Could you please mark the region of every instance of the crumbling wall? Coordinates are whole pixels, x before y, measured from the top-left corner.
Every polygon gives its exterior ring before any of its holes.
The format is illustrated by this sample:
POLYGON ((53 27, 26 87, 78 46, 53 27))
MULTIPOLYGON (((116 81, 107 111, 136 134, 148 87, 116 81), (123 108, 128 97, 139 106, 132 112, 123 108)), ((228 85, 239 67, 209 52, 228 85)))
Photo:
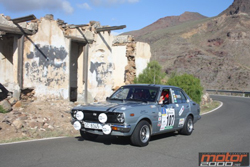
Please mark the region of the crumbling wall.
MULTIPOLYGON (((151 56, 150 48, 149 44, 134 41, 134 40, 133 36, 127 35, 121 35, 123 36, 118 36, 114 38, 113 46, 118 47, 125 47, 126 49, 125 55, 127 60, 123 60, 122 62, 117 62, 121 68, 125 67, 124 69, 123 84, 133 84, 134 77, 138 77, 147 66, 147 64, 150 60, 151 56)), ((116 82, 116 87, 122 85, 121 82, 116 82)), ((119 54, 115 56, 119 57, 119 54)))
MULTIPOLYGON (((84 93, 87 92, 88 96, 88 102, 95 101, 102 101, 113 92, 114 89, 123 85, 133 83, 134 78, 146 67, 151 56, 150 52, 149 45, 135 42, 132 36, 120 36, 114 37, 108 30, 99 32, 96 29, 101 27, 99 22, 92 21, 88 24, 82 25, 69 25, 61 20, 54 20, 53 15, 47 15, 43 18, 26 23, 19 24, 22 28, 30 29, 35 34, 31 35, 25 35, 24 41, 23 60, 23 85, 23 89, 34 89, 35 96, 48 98, 52 97, 60 97, 64 99, 70 99, 71 87, 76 87, 77 99, 84 100, 84 93), (84 68, 85 60, 85 46, 88 45, 88 69, 84 68), (85 85, 87 81, 87 90, 85 90, 85 85), (88 77, 85 82, 86 73, 88 77)), ((18 59, 17 37, 13 37, 10 41, 13 43, 12 50, 13 57, 4 56, 0 54, 1 58, 10 58, 9 62, 0 62, 0 72, 4 72, 3 67, 9 70, 4 79, 6 83, 7 75, 14 77, 10 82, 18 83, 17 79, 18 73, 17 69, 18 59)), ((7 48, 5 43, 0 43, 0 49, 1 53, 7 48)), ((16 26, 12 22, 9 26, 16 26)), ((9 23, 7 19, 6 24, 9 23)))
POLYGON ((67 67, 69 63, 68 61, 70 41, 64 37, 62 30, 58 27, 57 23, 53 18, 53 16, 49 17, 48 16, 38 21, 38 32, 32 36, 26 37, 24 45, 24 66, 23 64, 24 77, 23 88, 35 88, 36 96, 49 95, 59 96, 65 99, 68 98, 69 91, 68 86, 69 81, 68 80, 69 70, 67 67))
POLYGON ((94 100, 99 101, 104 99, 112 93, 112 88, 114 83, 113 72, 114 67, 112 51, 111 47, 112 47, 113 36, 110 33, 106 32, 101 32, 95 35, 95 42, 90 46, 89 51, 89 62, 88 83, 88 91, 91 92, 91 95, 94 100))
POLYGON ((140 42, 136 42, 135 51, 135 58, 136 56, 135 60, 136 72, 136 77, 138 77, 143 71, 147 66, 148 62, 149 63, 151 56, 150 45, 146 43, 140 42))

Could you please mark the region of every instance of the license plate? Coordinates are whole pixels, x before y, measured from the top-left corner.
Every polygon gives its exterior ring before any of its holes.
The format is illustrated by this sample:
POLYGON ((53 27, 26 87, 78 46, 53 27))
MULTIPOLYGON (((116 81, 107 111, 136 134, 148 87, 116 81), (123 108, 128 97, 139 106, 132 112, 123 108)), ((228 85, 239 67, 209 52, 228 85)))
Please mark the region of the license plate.
POLYGON ((98 123, 90 123, 84 122, 84 127, 86 128, 93 129, 97 129, 102 130, 102 125, 98 123))

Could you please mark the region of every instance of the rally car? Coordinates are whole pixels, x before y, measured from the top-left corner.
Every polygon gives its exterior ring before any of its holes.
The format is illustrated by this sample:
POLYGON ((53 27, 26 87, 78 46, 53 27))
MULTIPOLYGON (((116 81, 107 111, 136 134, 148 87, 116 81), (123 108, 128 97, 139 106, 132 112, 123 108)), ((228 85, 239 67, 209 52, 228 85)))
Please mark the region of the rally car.
POLYGON ((177 131, 185 135, 190 135, 194 128, 194 123, 201 118, 200 113, 200 106, 189 97, 181 88, 172 86, 162 85, 135 84, 133 85, 126 85, 121 87, 109 97, 107 97, 105 102, 99 102, 82 106, 77 106, 73 108, 71 112, 72 118, 71 122, 76 130, 79 130, 81 135, 85 139, 92 140, 96 139, 99 135, 126 136, 130 136, 130 139, 133 145, 140 146, 144 146, 148 145, 151 136, 163 133, 177 131))

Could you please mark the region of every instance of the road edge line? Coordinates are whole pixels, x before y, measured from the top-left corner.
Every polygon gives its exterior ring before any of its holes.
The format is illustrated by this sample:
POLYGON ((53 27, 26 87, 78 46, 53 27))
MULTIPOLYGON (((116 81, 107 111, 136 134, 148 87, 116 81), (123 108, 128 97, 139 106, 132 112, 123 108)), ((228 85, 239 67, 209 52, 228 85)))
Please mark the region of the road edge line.
POLYGON ((218 107, 208 112, 204 113, 200 114, 202 115, 205 115, 213 112, 217 110, 223 106, 223 102, 219 101, 217 101, 221 103, 218 107))
POLYGON ((55 137, 45 138, 37 139, 27 140, 14 142, 6 143, 0 143, 0 146, 5 145, 17 144, 21 143, 25 143, 38 141, 51 140, 63 138, 67 138, 67 136, 63 136, 59 137, 55 137))

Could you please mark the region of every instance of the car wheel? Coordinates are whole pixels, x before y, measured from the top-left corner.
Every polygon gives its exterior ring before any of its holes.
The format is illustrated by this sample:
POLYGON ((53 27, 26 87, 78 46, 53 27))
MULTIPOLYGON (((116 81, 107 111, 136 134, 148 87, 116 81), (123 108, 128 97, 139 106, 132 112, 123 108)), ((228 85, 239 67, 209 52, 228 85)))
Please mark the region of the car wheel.
POLYGON ((191 135, 192 131, 193 133, 194 125, 193 120, 191 116, 188 116, 183 127, 180 131, 181 134, 186 135, 191 135))
POLYGON ((150 125, 147 121, 143 120, 144 121, 139 122, 136 127, 133 133, 130 138, 132 144, 137 146, 144 147, 142 146, 147 146, 149 142, 151 134, 151 130, 150 125))
POLYGON ((98 136, 99 135, 89 133, 84 131, 80 130, 81 137, 87 140, 95 140, 98 136))

